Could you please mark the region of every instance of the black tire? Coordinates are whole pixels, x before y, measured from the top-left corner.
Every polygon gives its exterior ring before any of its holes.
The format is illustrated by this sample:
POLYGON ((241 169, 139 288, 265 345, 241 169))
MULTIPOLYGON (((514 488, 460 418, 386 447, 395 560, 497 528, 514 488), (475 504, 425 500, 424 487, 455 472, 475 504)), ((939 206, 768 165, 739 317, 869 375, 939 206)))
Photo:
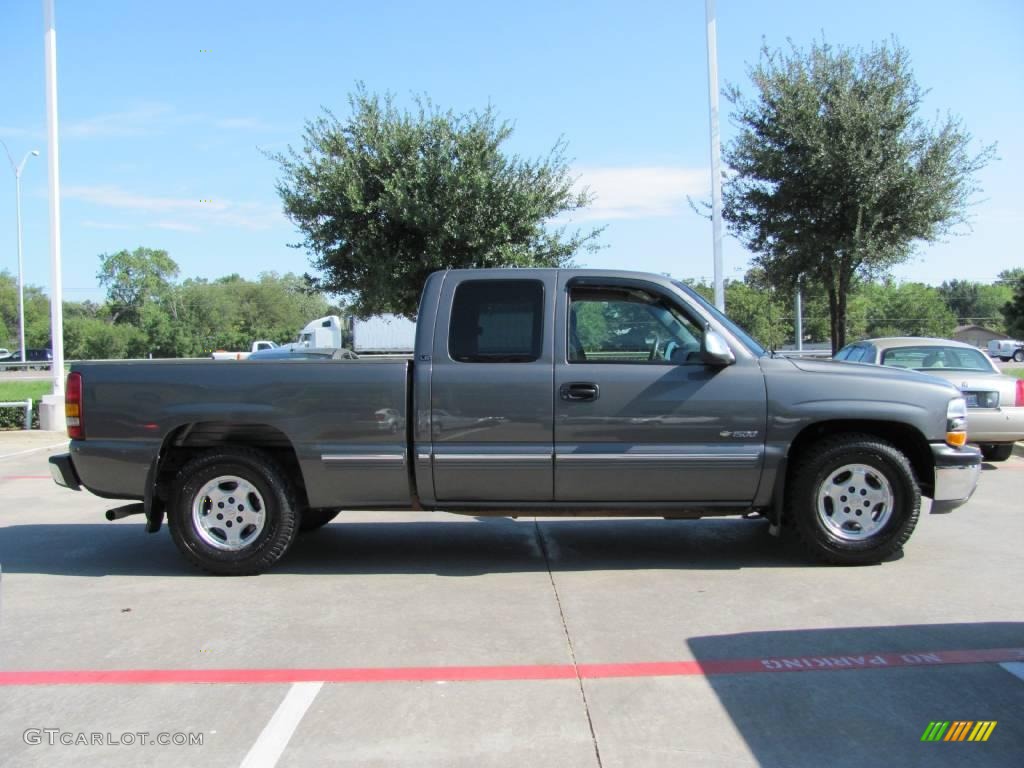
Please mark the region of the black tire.
POLYGON ((340 510, 322 509, 304 509, 301 515, 299 529, 300 533, 308 532, 319 529, 332 521, 340 512, 340 510))
POLYGON ((815 559, 833 564, 858 565, 878 563, 899 550, 912 534, 919 518, 921 498, 920 491, 911 466, 905 455, 888 442, 866 434, 845 434, 824 439, 804 449, 793 465, 786 491, 786 522, 803 549, 815 559), (827 495, 828 484, 842 486, 847 482, 840 470, 846 465, 861 465, 867 468, 863 481, 853 480, 854 486, 861 484, 858 494, 884 494, 890 501, 864 510, 868 515, 860 517, 859 506, 862 496, 856 494, 857 503, 831 513, 833 498, 825 498, 819 515, 819 492, 827 495), (879 530, 864 536, 860 520, 871 526, 870 517, 879 515, 879 530), (859 515, 851 521, 846 515, 859 515))
MULTIPOLYGON (((266 571, 284 555, 297 535, 300 517, 295 492, 284 471, 268 455, 256 450, 233 447, 213 450, 190 461, 180 469, 174 482, 175 492, 167 508, 169 526, 173 540, 185 557, 198 567, 218 575, 255 575, 266 571), (208 532, 204 533, 196 522, 196 516, 216 513, 208 495, 203 496, 210 508, 193 513, 193 502, 202 505, 200 493, 218 478, 238 478, 251 485, 255 495, 249 497, 253 508, 262 511, 262 528, 257 532, 255 525, 245 529, 252 531, 252 541, 240 542, 238 549, 228 550, 212 545, 209 541, 217 539, 208 532)), ((229 493, 233 483, 228 482, 209 493, 229 493)), ((223 524, 230 527, 234 521, 227 519, 223 524)))
POLYGON ((1008 460, 1013 452, 1013 443, 995 444, 981 445, 982 456, 985 461, 992 462, 1003 462, 1008 460))
POLYGON ((1003 362, 1009 362, 1011 358, 1008 356, 1000 356, 999 359, 1003 362))
POLYGON ((1024 350, 1019 349, 1014 352, 1013 357, 1014 362, 1024 362, 1024 350))

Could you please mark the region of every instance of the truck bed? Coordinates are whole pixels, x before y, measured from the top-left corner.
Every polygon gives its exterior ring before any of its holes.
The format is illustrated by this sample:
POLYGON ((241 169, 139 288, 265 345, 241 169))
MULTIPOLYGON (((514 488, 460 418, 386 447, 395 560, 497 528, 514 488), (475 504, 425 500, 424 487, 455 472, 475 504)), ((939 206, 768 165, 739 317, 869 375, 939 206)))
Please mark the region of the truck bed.
POLYGON ((81 374, 86 398, 82 406, 88 428, 86 441, 71 441, 71 452, 81 480, 90 491, 106 498, 144 498, 148 469, 163 446, 211 447, 226 442, 292 446, 301 474, 310 507, 347 505, 407 507, 411 500, 406 439, 411 360, 309 360, 220 362, 167 360, 163 361, 76 364, 73 369, 81 374))

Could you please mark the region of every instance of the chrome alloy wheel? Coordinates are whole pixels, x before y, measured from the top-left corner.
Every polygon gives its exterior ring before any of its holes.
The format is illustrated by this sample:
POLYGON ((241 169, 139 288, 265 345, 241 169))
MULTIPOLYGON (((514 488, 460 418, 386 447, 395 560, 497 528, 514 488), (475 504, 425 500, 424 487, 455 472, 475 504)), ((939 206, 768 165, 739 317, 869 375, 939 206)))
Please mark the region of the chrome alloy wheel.
POLYGON ((894 494, 888 479, 876 468, 863 464, 848 464, 840 467, 829 473, 819 487, 817 495, 816 511, 821 524, 835 537, 848 541, 860 541, 869 538, 880 531, 890 519, 894 506, 894 494))
POLYGON ((251 483, 237 476, 226 475, 214 478, 203 486, 194 498, 192 506, 192 520, 195 531, 205 543, 217 549, 227 551, 239 551, 255 541, 264 528, 266 517, 266 509, 263 497, 251 483))

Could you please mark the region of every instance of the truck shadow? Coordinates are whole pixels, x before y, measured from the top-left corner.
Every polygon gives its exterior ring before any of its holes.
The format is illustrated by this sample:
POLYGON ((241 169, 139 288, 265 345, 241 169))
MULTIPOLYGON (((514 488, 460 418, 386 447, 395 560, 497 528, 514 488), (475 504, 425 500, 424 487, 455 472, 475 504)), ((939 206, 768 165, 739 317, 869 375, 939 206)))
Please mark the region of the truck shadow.
MULTIPOLYGON (((285 558, 272 569, 271 574, 335 574, 420 573, 450 576, 472 576, 486 573, 546 571, 549 565, 554 571, 615 570, 732 570, 744 568, 815 567, 791 548, 770 535, 765 520, 739 520, 667 521, 658 519, 616 520, 551 520, 485 518, 477 520, 444 515, 424 522, 348 522, 341 519, 319 530, 301 535, 285 558)), ((198 573, 178 552, 165 528, 157 535, 146 534, 138 523, 16 525, 0 528, 0 567, 4 572, 83 576, 129 575, 136 576, 194 576, 198 573)))
POLYGON ((739 733, 757 765, 796 768, 927 765, 932 766, 1017 766, 1024 751, 1024 685, 995 663, 942 664, 942 651, 978 651, 996 649, 1024 649, 1024 622, 980 622, 970 623, 764 631, 690 638, 687 642, 695 660, 707 671, 729 666, 729 660, 754 659, 759 669, 737 673, 709 671, 706 678, 722 709, 710 708, 701 681, 665 678, 630 700, 634 719, 643 720, 648 713, 661 725, 635 734, 638 755, 647 747, 640 741, 658 743, 662 748, 691 749, 694 735, 679 725, 719 711, 727 715, 733 728, 717 726, 716 732, 739 733), (935 721, 998 721, 992 739, 984 744, 920 743, 927 726, 935 721))

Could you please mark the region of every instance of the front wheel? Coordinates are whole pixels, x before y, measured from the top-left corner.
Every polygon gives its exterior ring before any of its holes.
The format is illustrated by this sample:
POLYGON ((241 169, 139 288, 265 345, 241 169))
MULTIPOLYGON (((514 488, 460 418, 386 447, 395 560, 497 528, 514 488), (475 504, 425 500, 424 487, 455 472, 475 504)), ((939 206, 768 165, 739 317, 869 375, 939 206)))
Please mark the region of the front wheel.
POLYGON ((787 489, 787 521, 804 549, 815 558, 829 563, 847 565, 872 564, 881 561, 901 548, 913 532, 919 516, 921 495, 912 469, 905 455, 889 443, 869 435, 849 434, 825 439, 805 449, 794 466, 787 489))
POLYGON ((174 484, 177 491, 168 506, 168 519, 172 538, 184 556, 200 568, 219 575, 249 575, 263 573, 281 558, 295 539, 299 524, 299 513, 294 491, 285 473, 270 457, 259 451, 242 448, 224 448, 205 453, 181 467, 174 484))
POLYGON ((1013 359, 1016 362, 1024 362, 1024 349, 1019 349, 1014 352, 1013 359))
POLYGON ((981 445, 982 456, 985 461, 992 462, 1003 462, 1008 460, 1012 454, 1014 445, 1011 443, 1005 444, 997 444, 981 445))

